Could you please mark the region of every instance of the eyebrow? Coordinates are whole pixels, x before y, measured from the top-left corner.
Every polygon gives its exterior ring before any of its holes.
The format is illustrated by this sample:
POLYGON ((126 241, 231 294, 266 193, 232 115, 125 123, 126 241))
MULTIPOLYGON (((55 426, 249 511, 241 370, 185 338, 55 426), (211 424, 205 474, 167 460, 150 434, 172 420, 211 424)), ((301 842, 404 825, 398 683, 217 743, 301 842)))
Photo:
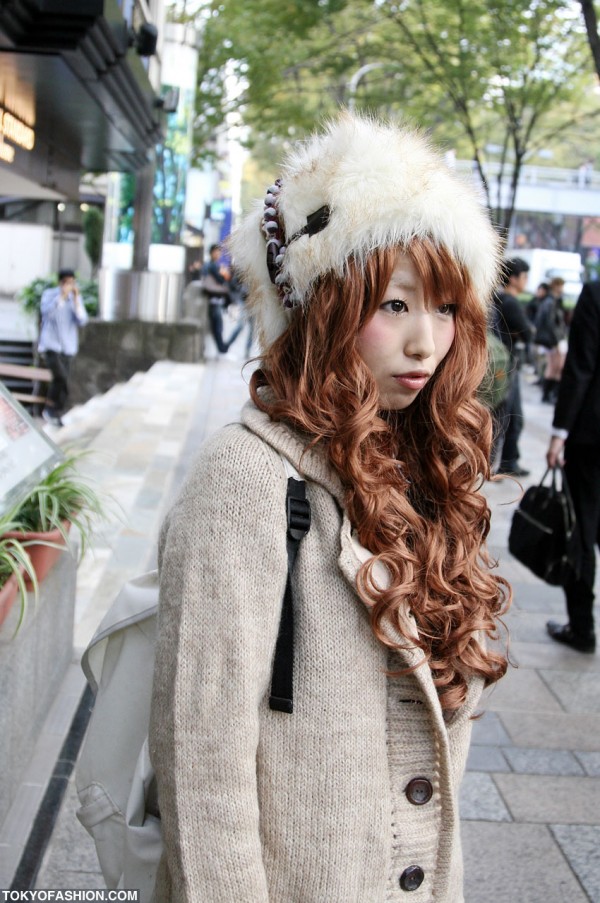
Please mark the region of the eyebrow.
POLYGON ((396 289, 413 291, 416 290, 416 283, 408 278, 402 278, 402 277, 395 279, 393 276, 388 285, 388 290, 392 290, 396 289))

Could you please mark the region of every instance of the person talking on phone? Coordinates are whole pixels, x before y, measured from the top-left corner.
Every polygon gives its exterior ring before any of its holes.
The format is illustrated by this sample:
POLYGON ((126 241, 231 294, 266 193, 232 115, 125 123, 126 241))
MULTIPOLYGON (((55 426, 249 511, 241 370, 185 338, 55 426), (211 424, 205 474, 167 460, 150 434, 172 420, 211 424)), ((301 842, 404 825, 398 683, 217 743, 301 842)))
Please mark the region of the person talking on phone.
POLYGON ((38 352, 44 355, 47 366, 52 371, 52 381, 49 388, 45 406, 42 412, 43 419, 56 426, 62 426, 62 415, 65 410, 69 393, 69 380, 72 363, 79 346, 79 329, 87 323, 88 318, 75 277, 74 271, 70 269, 61 269, 58 274, 59 282, 57 287, 46 289, 42 294, 40 310, 41 322, 38 352))

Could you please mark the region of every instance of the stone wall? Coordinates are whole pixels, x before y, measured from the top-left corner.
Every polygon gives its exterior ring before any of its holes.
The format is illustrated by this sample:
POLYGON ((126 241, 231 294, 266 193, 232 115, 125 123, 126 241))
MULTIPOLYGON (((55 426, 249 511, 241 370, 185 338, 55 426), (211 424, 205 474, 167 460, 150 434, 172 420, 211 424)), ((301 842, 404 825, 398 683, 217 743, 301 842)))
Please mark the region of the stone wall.
POLYGON ((181 362, 193 363, 203 360, 205 327, 204 322, 198 319, 175 323, 155 323, 132 320, 106 322, 92 319, 81 332, 79 353, 74 361, 70 383, 70 405, 83 403, 97 394, 106 392, 114 384, 126 381, 139 371, 147 371, 155 362, 166 359, 181 362))

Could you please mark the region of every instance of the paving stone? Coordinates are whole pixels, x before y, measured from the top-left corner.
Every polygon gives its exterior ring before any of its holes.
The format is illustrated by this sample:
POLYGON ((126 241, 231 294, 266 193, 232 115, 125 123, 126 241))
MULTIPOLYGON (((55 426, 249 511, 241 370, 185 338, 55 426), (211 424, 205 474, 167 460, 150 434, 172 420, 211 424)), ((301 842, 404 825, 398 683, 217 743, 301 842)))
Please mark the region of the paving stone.
POLYGON ((55 889, 59 888, 85 890, 106 889, 106 884, 101 873, 93 871, 54 869, 49 865, 45 879, 45 883, 36 882, 39 889, 51 888, 55 889))
POLYGON ((148 509, 152 511, 156 511, 160 505, 163 493, 162 490, 144 486, 139 493, 136 502, 137 507, 143 509, 148 509))
POLYGON ((9 888, 12 882, 12 879, 21 857, 23 849, 22 845, 17 846, 7 843, 0 843, 0 888, 5 889, 9 888))
POLYGON ((146 553, 149 544, 152 540, 149 536, 139 535, 128 535, 127 531, 123 531, 121 535, 119 545, 115 549, 111 561, 110 569, 116 568, 125 569, 135 568, 137 564, 146 553))
MULTIPOLYGON (((500 560, 499 571, 502 576, 506 578, 513 587, 513 594, 516 604, 515 611, 520 607, 518 601, 521 595, 529 594, 531 592, 537 591, 540 583, 539 579, 521 563, 507 554, 505 545, 502 551, 503 555, 498 556, 500 560)), ((502 535, 497 538, 505 544, 508 537, 508 525, 504 530, 502 535)))
POLYGON ((511 816, 500 795, 490 775, 478 772, 466 772, 460 790, 460 811, 461 819, 470 820, 497 821, 512 821, 511 816))
MULTIPOLYGON (((129 528, 132 534, 143 535, 147 537, 146 542, 149 544, 153 544, 158 533, 159 526, 163 521, 158 507, 155 512, 149 512, 148 509, 142 509, 134 508, 130 513, 128 519, 129 528)), ((162 494, 161 507, 166 499, 170 506, 175 499, 170 487, 168 487, 162 494)))
MULTIPOLYGON (((588 673, 582 670, 569 672, 549 670, 540 672, 543 680, 559 700, 565 711, 573 713, 600 713, 600 692, 598 674, 594 672, 588 673)), ((581 664, 585 668, 585 661, 581 664)))
POLYGON ((5 844, 11 846, 23 846, 27 840, 33 819, 38 809, 44 793, 44 787, 40 784, 24 783, 19 786, 0 832, 0 844, 5 844))
POLYGON ((151 490, 156 490, 163 494, 170 481, 170 472, 165 469, 160 469, 155 466, 155 458, 152 461, 152 466, 147 470, 143 488, 147 488, 151 490))
POLYGON ((531 612, 515 609, 510 612, 509 627, 512 641, 519 642, 538 642, 556 645, 547 634, 545 625, 548 619, 547 615, 542 612, 531 612))
POLYGON ((472 743, 476 745, 489 746, 504 746, 511 745, 512 741, 501 721, 498 715, 492 712, 485 712, 481 719, 474 721, 472 731, 472 743))
POLYGON ((158 457, 164 458, 165 461, 170 461, 173 465, 173 459, 178 457, 181 447, 179 442, 166 439, 162 439, 156 446, 155 452, 158 457))
POLYGON ((586 774, 595 777, 600 777, 600 751, 593 752, 595 751, 588 752, 576 751, 575 755, 584 768, 586 774))
POLYGON ((600 782, 593 778, 585 776, 568 777, 555 775, 525 775, 512 773, 495 775, 494 780, 513 819, 518 822, 593 825, 597 823, 600 810, 600 782))
MULTIPOLYGON (((53 851, 51 855, 46 855, 36 882, 38 888, 68 886, 62 884, 63 872, 101 875, 101 872, 93 840, 77 819, 75 813, 79 805, 73 776, 70 778, 53 834, 53 851)), ((91 885, 81 884, 82 889, 91 885)), ((74 883, 71 887, 80 887, 74 883)))
POLYGON ((551 830, 560 846, 570 865, 582 884, 592 901, 600 901, 600 826, 574 825, 552 825, 551 830))
POLYGON ((555 696, 534 670, 521 668, 509 668, 505 676, 486 692, 484 706, 487 711, 496 711, 506 709, 529 711, 561 711, 561 706, 555 696))
POLYGON ((586 771, 570 751, 564 750, 529 749, 525 748, 509 747, 504 750, 504 755, 510 766, 510 770, 518 774, 577 775, 584 775, 586 771))
POLYGON ((154 454, 152 458, 152 468, 161 473, 167 472, 170 477, 175 461, 175 456, 154 454))
POLYGON ((564 595, 561 591, 547 592, 554 589, 540 582, 540 586, 532 584, 524 588, 519 585, 513 586, 514 598, 514 608, 531 613, 542 613, 547 619, 552 618, 559 620, 563 617, 565 608, 564 595))
POLYGON ((465 863, 465 903, 590 903, 570 868, 553 836, 545 825, 514 824, 473 821, 461 824, 462 841, 465 863))
POLYGON ((499 747, 478 745, 471 745, 468 756, 467 765, 467 770, 474 772, 507 772, 511 770, 503 751, 499 747))
POLYGON ((535 669, 551 669, 555 671, 573 671, 580 672, 582 668, 588 673, 593 673, 597 675, 600 670, 600 656, 583 655, 557 643, 544 641, 536 642, 526 642, 512 641, 510 648, 511 659, 520 667, 535 669))
POLYGON ((128 449, 126 453, 120 454, 115 463, 115 469, 124 474, 129 474, 136 475, 147 466, 147 459, 151 454, 151 450, 147 448, 144 458, 134 450, 128 449))
POLYGON ((536 713, 504 710, 500 714, 504 727, 514 745, 521 747, 594 751, 600 749, 600 716, 593 714, 585 716, 563 712, 551 713, 544 712, 536 713))

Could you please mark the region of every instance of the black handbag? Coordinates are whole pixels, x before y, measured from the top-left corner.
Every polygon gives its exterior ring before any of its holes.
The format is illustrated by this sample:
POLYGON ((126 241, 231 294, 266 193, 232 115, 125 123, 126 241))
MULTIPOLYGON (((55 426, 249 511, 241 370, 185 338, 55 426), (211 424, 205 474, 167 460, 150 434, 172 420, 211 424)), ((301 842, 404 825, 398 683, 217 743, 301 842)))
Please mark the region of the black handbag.
POLYGON ((549 585, 563 586, 570 575, 579 576, 581 552, 579 536, 573 504, 563 469, 559 466, 552 469, 550 485, 543 485, 551 468, 547 469, 539 485, 527 489, 513 517, 509 535, 509 550, 513 556, 549 585), (556 472, 560 472, 561 484, 559 489, 556 472))

